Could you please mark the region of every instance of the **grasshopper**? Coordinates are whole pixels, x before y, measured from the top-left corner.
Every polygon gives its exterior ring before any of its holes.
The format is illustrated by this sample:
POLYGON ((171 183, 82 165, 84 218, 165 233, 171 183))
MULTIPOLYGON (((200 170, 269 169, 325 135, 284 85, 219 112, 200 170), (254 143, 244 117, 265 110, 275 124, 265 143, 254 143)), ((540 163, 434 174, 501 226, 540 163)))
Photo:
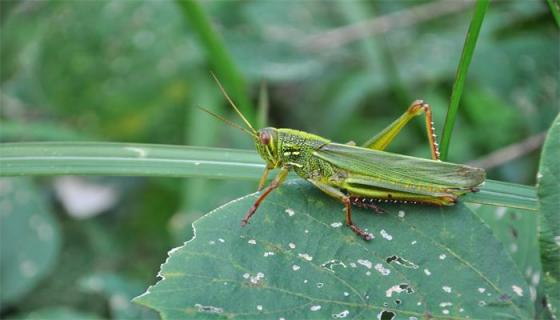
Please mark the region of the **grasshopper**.
POLYGON ((459 196, 471 192, 476 192, 485 179, 485 173, 483 169, 440 161, 430 106, 422 100, 415 100, 400 117, 379 133, 359 147, 353 143, 339 144, 317 135, 292 129, 267 127, 259 130, 255 129, 239 110, 216 77, 212 75, 231 106, 243 121, 247 129, 205 109, 201 109, 229 125, 237 128, 250 135, 253 139, 258 153, 267 164, 258 185, 258 192, 263 189, 270 170, 280 168, 279 172, 273 180, 258 197, 241 221, 241 226, 245 226, 253 216, 264 199, 275 189, 282 185, 291 170, 330 196, 339 200, 344 204, 346 225, 356 234, 365 240, 371 240, 374 236, 353 223, 351 209, 354 206, 372 209, 379 213, 384 212, 379 203, 426 204, 440 206, 450 206, 456 204, 459 196), (431 151, 431 160, 412 157, 383 151, 411 119, 421 114, 425 115, 427 135, 431 151))

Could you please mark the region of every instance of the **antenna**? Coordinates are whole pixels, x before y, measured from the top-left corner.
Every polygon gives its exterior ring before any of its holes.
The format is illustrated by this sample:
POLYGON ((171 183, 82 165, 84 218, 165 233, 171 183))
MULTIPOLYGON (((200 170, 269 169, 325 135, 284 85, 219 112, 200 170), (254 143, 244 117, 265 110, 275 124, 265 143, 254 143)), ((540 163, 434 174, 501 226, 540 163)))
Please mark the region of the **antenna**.
POLYGON ((241 130, 246 133, 256 138, 257 138, 256 132, 252 132, 242 127, 237 124, 230 121, 221 116, 210 111, 202 107, 198 106, 197 106, 199 109, 203 111, 220 120, 230 126, 241 130))
MULTIPOLYGON (((213 72, 210 73, 218 85, 222 93, 236 112, 242 119, 247 126, 247 127, 251 129, 252 133, 252 135, 256 135, 256 131, 252 126, 250 123, 243 115, 234 103, 227 93, 222 85, 213 72)), ((222 118, 222 120, 226 120, 224 119, 222 118)))

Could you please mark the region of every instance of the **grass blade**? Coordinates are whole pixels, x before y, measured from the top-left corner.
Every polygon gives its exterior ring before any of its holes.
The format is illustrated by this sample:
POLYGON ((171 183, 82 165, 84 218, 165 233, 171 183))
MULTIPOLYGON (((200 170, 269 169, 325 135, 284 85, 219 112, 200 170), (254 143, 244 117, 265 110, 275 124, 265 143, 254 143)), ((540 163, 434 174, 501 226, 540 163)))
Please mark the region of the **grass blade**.
MULTIPOLYGON (((183 146, 89 142, 85 143, 45 142, 47 143, 8 143, 0 144, 0 176, 48 175, 95 175, 128 176, 191 177, 199 177, 221 179, 242 179, 259 180, 265 164, 254 151, 233 149, 183 146)), ((487 180, 480 192, 466 195, 464 200, 468 202, 533 210, 537 209, 536 192, 534 187, 487 180)))
POLYGON ((449 145, 462 93, 468 70, 474 51, 483 20, 489 4, 489 0, 478 0, 475 9, 466 37, 460 61, 457 70, 455 82, 453 86, 450 102, 442 134, 440 145, 440 157, 442 161, 446 161, 449 150, 449 145))
POLYGON ((242 112, 250 122, 254 124, 255 116, 248 97, 244 80, 237 68, 220 35, 214 29, 209 18, 197 0, 177 0, 176 2, 180 8, 182 13, 187 18, 185 19, 197 34, 203 47, 208 55, 208 59, 214 68, 214 72, 218 77, 226 86, 229 93, 242 112))
POLYGON ((234 179, 258 179, 265 165, 254 151, 216 148, 117 143, 105 143, 87 142, 83 143, 47 142, 45 143, 10 143, 0 144, 0 176, 43 175, 93 175, 183 177, 196 177, 234 179))
POLYGON ((560 3, 556 0, 547 0, 547 3, 553 16, 555 21, 556 21, 557 26, 559 26, 560 28, 560 3))
POLYGON ((487 180, 478 193, 474 193, 466 194, 462 199, 467 202, 514 208, 524 209, 534 211, 538 210, 537 209, 536 189, 532 186, 528 186, 504 182, 492 180, 487 180))

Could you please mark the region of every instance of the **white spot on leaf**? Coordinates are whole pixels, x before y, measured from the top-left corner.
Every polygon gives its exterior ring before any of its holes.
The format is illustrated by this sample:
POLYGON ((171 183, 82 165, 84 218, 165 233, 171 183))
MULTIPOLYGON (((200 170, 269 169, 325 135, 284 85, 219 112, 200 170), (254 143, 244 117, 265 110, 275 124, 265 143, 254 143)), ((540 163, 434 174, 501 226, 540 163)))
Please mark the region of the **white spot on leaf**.
POLYGON ((350 314, 349 310, 345 310, 339 313, 332 314, 332 317, 335 318, 345 318, 350 314))
POLYGON ((379 263, 380 264, 376 264, 374 268, 383 275, 386 276, 390 274, 391 272, 391 270, 383 267, 383 265, 379 263))
POLYGON ((498 207, 495 212, 495 213, 497 219, 502 219, 504 216, 507 210, 507 208, 503 207, 498 207))
POLYGON ((291 216, 289 217, 293 216, 295 213, 295 211, 293 209, 289 208, 284 211, 289 215, 287 216, 291 216))
POLYGON ((391 241, 393 237, 388 233, 383 228, 380 232, 381 236, 385 239, 391 241))
POLYGON ((444 286, 443 285, 442 290, 448 293, 451 293, 452 292, 452 288, 448 286, 444 286))
POLYGON ((400 285, 395 285, 386 290, 386 297, 393 297, 391 296, 395 293, 398 293, 405 292, 407 287, 408 286, 400 285))
POLYGON ((301 253, 299 254, 297 255, 305 260, 310 261, 314 260, 313 259, 313 257, 306 253, 301 253))
POLYGON ((510 251, 513 253, 517 252, 518 248, 517 244, 516 243, 512 243, 510 246, 510 251))
POLYGON ((334 222, 329 225, 334 228, 338 228, 342 226, 343 224, 340 222, 334 222))
POLYGON ((364 259, 359 259, 357 260, 358 264, 362 265, 369 269, 373 268, 372 267, 372 262, 368 260, 364 259))
POLYGON ((512 288, 515 293, 519 296, 523 296, 523 292, 522 288, 518 287, 520 286, 512 285, 512 288))
POLYGON ((446 254, 440 254, 439 259, 442 260, 446 259, 447 255, 446 257, 446 254))
POLYGON ((297 246, 293 243, 289 243, 288 245, 290 249, 295 249, 296 247, 297 246))
POLYGON ((301 268, 300 267, 299 265, 294 265, 296 264, 292 265, 292 266, 293 271, 297 271, 301 268))
POLYGON ((424 269, 424 273, 428 276, 432 275, 430 274, 432 273, 428 270, 430 269, 425 268, 427 269, 424 269))
POLYGON ((223 313, 223 309, 218 307, 210 306, 205 306, 200 304, 196 304, 194 305, 198 310, 199 312, 216 313, 223 313))
POLYGON ((255 239, 251 239, 247 241, 249 242, 247 243, 254 245, 256 245, 256 240, 255 239))
POLYGON ((341 261, 334 259, 333 259, 321 264, 322 269, 323 268, 325 268, 325 269, 334 273, 335 272, 334 267, 336 266, 340 266, 344 268, 346 268, 346 265, 341 261))
POLYGON ((316 312, 314 311, 319 311, 321 308, 321 306, 319 305, 314 305, 310 307, 310 310, 316 312))
POLYGON ((264 278, 264 274, 262 272, 258 272, 255 276, 252 276, 248 273, 243 274, 243 278, 248 279, 253 284, 257 284, 264 278))

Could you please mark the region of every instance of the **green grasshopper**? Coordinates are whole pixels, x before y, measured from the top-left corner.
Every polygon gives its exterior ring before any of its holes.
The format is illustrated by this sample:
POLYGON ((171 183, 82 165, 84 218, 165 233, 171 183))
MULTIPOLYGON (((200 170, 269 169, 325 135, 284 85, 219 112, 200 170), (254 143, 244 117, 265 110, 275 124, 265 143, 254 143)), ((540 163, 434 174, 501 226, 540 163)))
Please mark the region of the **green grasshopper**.
POLYGON ((485 179, 485 170, 464 165, 441 162, 433 124, 430 106, 421 100, 414 101, 403 115, 360 147, 354 146, 353 143, 339 144, 317 135, 292 129, 267 127, 259 130, 255 129, 239 110, 215 76, 214 77, 220 89, 232 107, 248 128, 242 127, 205 109, 201 109, 229 125, 237 128, 250 135, 254 140, 257 151, 267 164, 259 183, 258 191, 262 190, 271 169, 280 168, 279 172, 270 184, 263 191, 241 221, 241 226, 245 226, 257 210, 262 201, 275 189, 283 183, 291 170, 330 196, 339 200, 344 204, 346 224, 352 231, 365 240, 370 240, 374 237, 352 222, 351 205, 372 209, 379 213, 384 211, 377 204, 382 203, 428 204, 440 206, 450 206, 456 204, 459 196, 469 192, 476 192, 485 179), (383 151, 410 120, 423 113, 425 116, 428 138, 431 149, 432 160, 422 159, 383 151))

